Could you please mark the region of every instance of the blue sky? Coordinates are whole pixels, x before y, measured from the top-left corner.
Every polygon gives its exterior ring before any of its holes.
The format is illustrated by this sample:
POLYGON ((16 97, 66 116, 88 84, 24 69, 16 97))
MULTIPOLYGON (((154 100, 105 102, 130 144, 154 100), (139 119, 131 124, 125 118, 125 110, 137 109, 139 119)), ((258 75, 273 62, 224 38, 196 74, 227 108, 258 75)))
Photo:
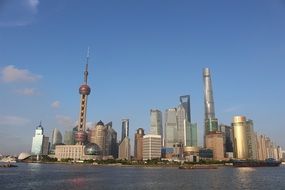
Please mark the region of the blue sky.
POLYGON ((149 110, 153 108, 163 110, 179 105, 179 95, 191 94, 192 121, 198 123, 200 142, 202 142, 204 111, 202 69, 207 66, 211 69, 216 113, 220 123, 230 124, 233 115, 244 115, 254 121, 254 129, 260 134, 265 134, 285 148, 284 129, 285 86, 283 80, 285 65, 285 0, 269 0, 237 1, 219 0, 215 1, 207 0, 203 1, 145 0, 138 1, 124 0, 119 1, 115 0, 100 1, 94 0, 60 0, 1 0, 0 6, 0 154, 15 154, 30 150, 35 127, 42 121, 46 135, 51 137, 52 128, 59 128, 62 133, 75 125, 79 111, 79 98, 78 89, 83 81, 83 76, 87 47, 90 46, 89 84, 92 90, 88 101, 88 121, 92 124, 101 120, 106 123, 112 121, 120 139, 122 118, 130 118, 130 135, 132 139, 137 128, 141 127, 149 132, 149 110))

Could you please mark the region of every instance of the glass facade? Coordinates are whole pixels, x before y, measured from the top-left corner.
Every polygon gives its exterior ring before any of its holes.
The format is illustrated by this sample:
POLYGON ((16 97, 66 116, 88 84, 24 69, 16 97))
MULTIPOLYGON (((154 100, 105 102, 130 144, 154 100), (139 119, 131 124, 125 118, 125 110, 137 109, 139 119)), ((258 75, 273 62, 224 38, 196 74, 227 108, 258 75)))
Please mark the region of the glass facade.
POLYGON ((34 155, 42 155, 43 151, 43 145, 44 141, 43 128, 40 123, 40 125, 37 128, 36 126, 35 135, 33 138, 32 146, 31 150, 31 154, 34 155))
POLYGON ((162 135, 162 114, 160 110, 155 110, 151 109, 150 112, 150 119, 151 125, 150 130, 150 134, 157 135, 162 135))
POLYGON ((122 122, 122 127, 121 142, 125 137, 129 137, 129 119, 123 119, 122 122))
POLYGON ((173 147, 174 143, 175 145, 177 141, 177 121, 176 112, 177 112, 176 108, 170 108, 172 109, 167 109, 165 113, 165 143, 165 147, 173 147))

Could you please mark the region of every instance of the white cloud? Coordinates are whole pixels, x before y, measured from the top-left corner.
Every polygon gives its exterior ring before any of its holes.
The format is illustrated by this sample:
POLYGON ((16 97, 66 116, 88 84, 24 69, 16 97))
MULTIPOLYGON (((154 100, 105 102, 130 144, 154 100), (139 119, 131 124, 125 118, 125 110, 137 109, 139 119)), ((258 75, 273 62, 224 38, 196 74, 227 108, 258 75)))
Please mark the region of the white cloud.
POLYGON ((36 14, 37 14, 40 1, 38 0, 0 0, 0 27, 12 27, 23 26, 31 24, 35 19, 36 14))
POLYGON ((0 116, 0 125, 13 126, 20 126, 18 125, 22 126, 28 123, 30 121, 27 119, 22 117, 14 116, 0 116))
POLYGON ((3 69, 1 71, 1 79, 2 81, 7 83, 14 82, 32 82, 37 80, 41 78, 41 77, 42 76, 31 73, 29 70, 23 69, 19 69, 12 65, 8 65, 3 69))
POLYGON ((57 101, 52 102, 51 107, 54 108, 59 108, 60 106, 60 102, 56 100, 57 101))
POLYGON ((74 122, 71 117, 67 116, 60 115, 56 115, 56 117, 57 123, 65 127, 72 127, 76 126, 74 124, 74 122))
POLYGON ((28 96, 33 96, 38 95, 38 94, 34 88, 23 88, 25 89, 20 89, 16 90, 17 93, 21 95, 28 96))
POLYGON ((35 11, 37 11, 37 8, 39 4, 39 0, 27 0, 26 2, 28 6, 31 6, 29 7, 35 11))

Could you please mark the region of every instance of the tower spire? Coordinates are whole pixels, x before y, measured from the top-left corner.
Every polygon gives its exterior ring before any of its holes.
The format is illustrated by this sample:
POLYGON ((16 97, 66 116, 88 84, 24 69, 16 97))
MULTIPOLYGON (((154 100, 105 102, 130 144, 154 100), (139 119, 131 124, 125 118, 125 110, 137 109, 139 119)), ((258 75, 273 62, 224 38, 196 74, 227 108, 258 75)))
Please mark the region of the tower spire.
POLYGON ((87 84, 88 78, 88 66, 89 60, 90 56, 89 58, 90 54, 90 49, 88 46, 87 52, 86 61, 86 65, 84 75, 84 80, 85 84, 87 84))

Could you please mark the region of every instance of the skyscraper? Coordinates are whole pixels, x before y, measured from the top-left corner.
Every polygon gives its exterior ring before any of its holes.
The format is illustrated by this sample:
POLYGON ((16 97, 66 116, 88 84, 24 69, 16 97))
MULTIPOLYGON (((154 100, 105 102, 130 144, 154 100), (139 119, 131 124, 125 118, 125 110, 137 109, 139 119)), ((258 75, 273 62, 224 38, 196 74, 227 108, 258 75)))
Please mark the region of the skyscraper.
POLYGON ((62 135, 60 131, 56 128, 54 130, 53 128, 51 143, 51 149, 54 150, 55 146, 58 145, 62 144, 62 135))
POLYGON ((105 145, 106 141, 106 135, 107 131, 105 125, 104 127, 104 123, 100 120, 96 125, 96 126, 90 129, 89 132, 89 142, 92 143, 97 144, 101 151, 103 157, 104 156, 106 155, 105 145))
POLYGON ((162 137, 162 114, 160 110, 155 109, 151 109, 150 112, 150 122, 151 120, 150 134, 157 135, 161 135, 162 137))
POLYGON ((74 145, 75 144, 74 139, 74 134, 73 133, 75 132, 71 131, 65 131, 64 136, 64 144, 67 145, 74 145))
POLYGON ((38 155, 36 156, 42 155, 46 155, 48 154, 49 144, 49 138, 45 136, 44 135, 44 130, 40 122, 40 125, 36 127, 35 133, 35 137, 34 135, 32 145, 31 152, 32 155, 38 155))
POLYGON ((110 122, 105 125, 107 134, 106 135, 106 155, 112 155, 114 159, 118 157, 118 148, 117 137, 117 133, 112 127, 112 122, 110 122))
POLYGON ((177 144, 178 139, 177 138, 178 134, 177 136, 177 109, 175 108, 169 108, 171 109, 167 109, 165 113, 165 128, 164 142, 165 140, 164 146, 169 148, 173 148, 174 144, 177 144))
POLYGON ((88 95, 90 94, 91 90, 87 83, 88 77, 88 69, 89 53, 89 49, 88 49, 86 65, 84 75, 84 84, 81 85, 79 89, 79 92, 81 96, 80 101, 80 109, 78 125, 78 130, 79 131, 75 132, 75 139, 77 143, 77 144, 82 145, 86 140, 86 138, 87 136, 85 131, 86 127, 86 119, 87 107, 87 103, 88 95))
POLYGON ((233 152, 233 128, 230 126, 225 125, 221 124, 220 127, 220 131, 223 132, 224 138, 224 144, 225 144, 224 146, 225 152, 233 152))
POLYGON ((123 140, 126 136, 129 137, 129 119, 122 119, 122 130, 121 137, 121 141, 123 141, 123 140))
POLYGON ((180 102, 183 107, 185 111, 187 121, 190 123, 191 123, 191 115, 190 100, 190 95, 183 95, 185 96, 180 96, 180 102))
POLYGON ((218 121, 215 117, 215 113, 214 104, 213 94, 211 78, 210 69, 208 68, 204 68, 203 72, 204 88, 204 97, 205 115, 205 121, 204 125, 205 129, 205 136, 209 133, 214 131, 218 131, 218 121))
POLYGON ((122 135, 119 147, 119 159, 123 159, 130 160, 130 147, 129 130, 129 119, 123 119, 122 122, 122 135))
POLYGON ((119 146, 119 159, 126 160, 130 160, 130 140, 128 136, 126 136, 121 142, 119 146))
POLYGON ((135 135, 134 150, 134 154, 135 160, 142 160, 143 158, 143 136, 145 135, 144 133, 144 129, 140 128, 138 129, 137 130, 137 131, 135 135))
POLYGON ((236 116, 233 118, 233 122, 232 124, 233 128, 234 146, 234 157, 238 159, 257 159, 257 142, 253 128, 253 124, 252 120, 246 120, 246 117, 242 116, 236 116))
POLYGON ((190 123, 188 121, 186 117, 186 111, 184 107, 180 104, 177 109, 177 143, 179 143, 185 145, 186 145, 186 131, 187 127, 189 128, 190 123))

